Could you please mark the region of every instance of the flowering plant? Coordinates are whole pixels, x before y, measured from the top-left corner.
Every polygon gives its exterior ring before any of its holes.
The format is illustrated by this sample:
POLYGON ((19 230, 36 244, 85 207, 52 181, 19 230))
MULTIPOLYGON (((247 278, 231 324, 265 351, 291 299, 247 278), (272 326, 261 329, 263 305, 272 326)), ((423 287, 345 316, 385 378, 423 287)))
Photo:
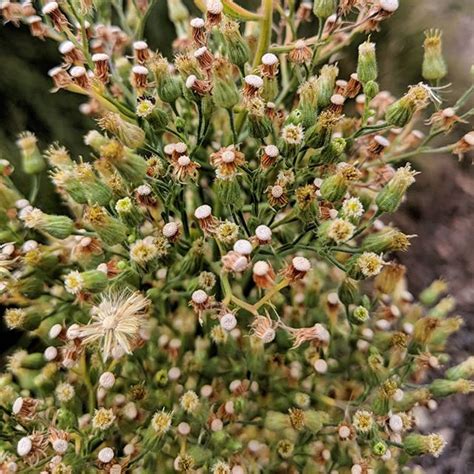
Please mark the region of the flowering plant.
POLYGON ((56 143, 41 153, 35 136, 27 131, 18 138, 23 168, 32 179, 31 194, 25 198, 10 179, 14 167, 7 161, 1 161, 1 296, 7 328, 24 332, 0 379, 1 472, 81 473, 86 472, 203 472, 222 473, 292 472, 399 472, 415 455, 440 455, 446 442, 439 434, 418 432, 412 408, 421 405, 435 410, 437 398, 473 391, 474 358, 442 371, 449 359, 444 349, 449 336, 462 326, 444 282, 436 281, 416 298, 406 288, 405 267, 390 259, 393 252, 408 250, 412 237, 380 219, 396 211, 417 174, 406 160, 414 156, 451 152, 460 156, 474 147, 474 131, 454 143, 433 149, 432 140, 465 122, 472 112, 463 110, 473 86, 451 106, 443 107, 443 78, 447 75, 439 31, 427 31, 421 83, 411 86, 399 100, 379 88, 375 45, 367 35, 398 9, 398 0, 318 0, 309 2, 263 0, 258 12, 249 11, 230 0, 194 1, 203 14, 191 20, 182 0, 168 0, 169 14, 178 34, 173 62, 151 49, 142 36, 154 1, 106 2, 98 0, 46 1, 38 13, 32 2, 2 2, 4 20, 29 25, 33 36, 60 41, 61 65, 49 71, 56 93, 79 93, 87 100, 80 109, 95 119, 98 126, 84 137, 91 157, 72 158, 69 150, 56 143), (46 167, 67 210, 59 216, 40 210, 37 181, 46 167), (357 70, 346 80, 340 79, 337 61, 344 47, 359 40, 357 70), (320 24, 314 36, 301 39, 299 30, 314 15, 320 24), (428 117, 426 135, 416 129, 428 117))

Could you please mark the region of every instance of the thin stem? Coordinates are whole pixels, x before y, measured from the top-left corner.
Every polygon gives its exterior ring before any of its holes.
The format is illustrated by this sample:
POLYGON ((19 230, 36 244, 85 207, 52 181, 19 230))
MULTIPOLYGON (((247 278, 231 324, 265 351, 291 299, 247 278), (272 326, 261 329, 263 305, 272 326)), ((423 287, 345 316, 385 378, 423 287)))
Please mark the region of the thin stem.
POLYGON ((271 41, 272 26, 273 8, 273 0, 262 0, 262 19, 260 22, 260 34, 254 58, 253 67, 256 68, 260 63, 263 55, 268 52, 271 41))

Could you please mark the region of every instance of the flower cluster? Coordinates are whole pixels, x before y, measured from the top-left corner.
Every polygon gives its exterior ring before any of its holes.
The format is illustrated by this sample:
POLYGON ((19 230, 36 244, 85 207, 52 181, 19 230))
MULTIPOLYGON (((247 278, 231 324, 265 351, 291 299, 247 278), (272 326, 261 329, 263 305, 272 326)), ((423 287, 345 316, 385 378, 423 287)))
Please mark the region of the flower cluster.
POLYGON ((112 2, 82 1, 46 1, 38 12, 32 2, 4 1, 0 9, 5 21, 29 26, 32 36, 59 41, 60 64, 48 72, 57 94, 67 91, 84 96, 81 111, 95 120, 93 128, 84 138, 91 155, 78 158, 57 143, 41 151, 34 133, 26 132, 17 139, 24 172, 32 178, 31 192, 26 196, 14 185, 12 163, 0 162, 0 303, 5 306, 4 322, 9 329, 24 332, 0 377, 1 432, 0 472, 82 473, 87 472, 210 472, 214 474, 271 472, 340 473, 398 472, 413 456, 442 453, 445 442, 439 434, 419 432, 414 408, 437 409, 437 398, 473 391, 474 359, 450 367, 445 342, 462 325, 443 281, 436 281, 415 299, 406 286, 405 267, 395 261, 394 252, 406 251, 413 237, 390 225, 388 215, 398 209, 417 173, 407 160, 413 156, 452 152, 460 157, 474 147, 474 131, 451 144, 433 149, 432 139, 466 123, 464 106, 473 88, 447 107, 443 107, 441 82, 447 73, 439 31, 427 31, 422 72, 425 82, 410 86, 400 99, 379 88, 376 47, 368 35, 397 10, 399 0, 264 1, 256 13, 227 0, 195 1, 202 14, 192 19, 182 0, 168 0, 169 15, 177 30, 172 61, 142 39, 154 1, 112 2), (46 167, 66 210, 61 216, 41 211, 36 182, 46 167), (341 78, 335 54, 360 37, 356 72, 341 78), (315 35, 304 39, 299 32, 316 24, 315 35))

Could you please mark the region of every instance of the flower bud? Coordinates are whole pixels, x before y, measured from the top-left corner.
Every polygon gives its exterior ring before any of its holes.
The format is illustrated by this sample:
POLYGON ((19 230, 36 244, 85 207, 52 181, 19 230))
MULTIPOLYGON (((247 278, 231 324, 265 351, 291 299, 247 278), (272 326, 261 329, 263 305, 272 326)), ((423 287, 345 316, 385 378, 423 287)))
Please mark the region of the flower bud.
POLYGON ((426 454, 430 454, 437 458, 441 454, 446 444, 446 442, 441 435, 437 434, 424 435, 412 433, 406 436, 403 441, 403 449, 411 456, 417 456, 426 454))
POLYGON ((96 270, 91 270, 83 272, 74 271, 70 272, 64 279, 66 290, 70 293, 76 295, 82 292, 96 292, 98 293, 102 291, 106 288, 108 281, 107 276, 104 272, 96 270))
POLYGON ((409 237, 396 229, 386 226, 381 231, 371 234, 364 239, 360 247, 365 251, 374 252, 378 254, 393 251, 406 251, 410 245, 409 237))
POLYGON ((132 149, 139 148, 143 145, 145 138, 145 133, 141 128, 123 119, 118 113, 108 112, 99 120, 100 127, 115 135, 124 145, 132 149))
POLYGON ((331 176, 330 176, 324 180, 320 188, 321 195, 324 199, 328 201, 333 202, 340 200, 346 193, 348 188, 348 184, 346 179, 342 173, 337 173, 331 176))
POLYGON ((326 19, 334 13, 335 13, 336 8, 334 0, 315 0, 313 4, 313 11, 316 17, 322 20, 326 19))
POLYGON ((376 203, 380 211, 385 212, 393 212, 397 210, 402 201, 409 186, 415 182, 414 176, 419 173, 412 170, 410 164, 407 165, 398 169, 395 174, 389 182, 378 194, 376 198, 376 203))
POLYGON ((461 363, 457 365, 452 367, 446 371, 445 375, 449 380, 468 379, 474 377, 474 356, 471 356, 461 363))
POLYGON ((37 146, 37 139, 35 135, 30 132, 23 132, 19 137, 16 143, 19 148, 21 153, 22 165, 23 169, 26 174, 37 174, 44 170, 46 166, 46 164, 37 146))
POLYGON ((115 245, 119 243, 123 243, 127 238, 127 227, 117 219, 109 215, 105 209, 96 205, 86 208, 84 216, 85 219, 98 234, 105 244, 110 245, 115 245))
POLYGON ((47 215, 40 210, 30 206, 24 209, 20 213, 20 218, 28 228, 33 228, 45 232, 58 239, 64 239, 73 233, 74 223, 70 218, 66 216, 47 215))
POLYGON ((356 325, 360 325, 365 323, 369 318, 369 313, 367 309, 363 306, 358 306, 355 308, 350 312, 349 319, 350 322, 356 325))
POLYGON ((358 57, 357 74, 359 80, 364 84, 370 81, 375 81, 378 74, 375 47, 375 43, 373 43, 366 41, 359 46, 358 51, 359 53, 358 57))
POLYGON ((334 93, 336 77, 337 77, 339 71, 336 65, 325 65, 321 70, 320 75, 316 81, 316 85, 317 105, 321 108, 327 107, 331 102, 331 98, 334 93))
POLYGON ((434 305, 443 294, 447 292, 448 288, 447 283, 443 280, 436 280, 432 282, 430 286, 426 288, 420 293, 419 298, 420 302, 426 306, 430 306, 434 305))
POLYGON ((247 43, 241 35, 238 22, 231 20, 227 20, 220 29, 224 43, 224 53, 230 62, 241 68, 248 62, 250 55, 249 47, 247 43))
POLYGON ((327 145, 323 147, 320 153, 313 156, 311 160, 313 164, 333 164, 339 162, 345 150, 346 146, 346 141, 343 137, 338 137, 331 140, 327 145))
POLYGON ((432 395, 436 398, 446 397, 457 393, 468 394, 474 391, 474 382, 461 378, 456 380, 438 379, 434 380, 428 387, 432 395))
POLYGON ((359 292, 357 281, 356 281, 348 277, 347 276, 341 284, 338 290, 338 296, 341 302, 346 306, 348 306, 352 304, 356 304, 360 297, 359 292))
POLYGON ((424 53, 422 71, 423 78, 429 81, 438 81, 447 75, 447 67, 442 52, 442 32, 439 30, 425 30, 424 53))

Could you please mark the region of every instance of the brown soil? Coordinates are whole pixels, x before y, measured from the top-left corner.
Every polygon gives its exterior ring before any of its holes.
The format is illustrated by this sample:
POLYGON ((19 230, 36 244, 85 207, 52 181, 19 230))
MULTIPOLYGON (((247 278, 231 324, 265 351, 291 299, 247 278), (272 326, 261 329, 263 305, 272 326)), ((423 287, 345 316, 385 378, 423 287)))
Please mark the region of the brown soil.
MULTIPOLYGON (((400 256, 400 260, 408 267, 410 289, 415 295, 434 279, 442 277, 449 283, 450 292, 457 300, 456 312, 464 318, 466 324, 451 340, 448 351, 452 358, 450 365, 458 363, 473 354, 474 337, 474 170, 469 163, 464 163, 460 166, 452 157, 432 157, 419 164, 421 173, 409 194, 407 202, 395 218, 395 222, 406 234, 417 234, 408 253, 400 256)), ((457 396, 441 402, 437 410, 428 414, 422 428, 427 432, 440 431, 448 439, 449 443, 440 459, 424 457, 422 464, 429 474, 447 473, 460 474, 474 473, 474 396, 457 396)))

